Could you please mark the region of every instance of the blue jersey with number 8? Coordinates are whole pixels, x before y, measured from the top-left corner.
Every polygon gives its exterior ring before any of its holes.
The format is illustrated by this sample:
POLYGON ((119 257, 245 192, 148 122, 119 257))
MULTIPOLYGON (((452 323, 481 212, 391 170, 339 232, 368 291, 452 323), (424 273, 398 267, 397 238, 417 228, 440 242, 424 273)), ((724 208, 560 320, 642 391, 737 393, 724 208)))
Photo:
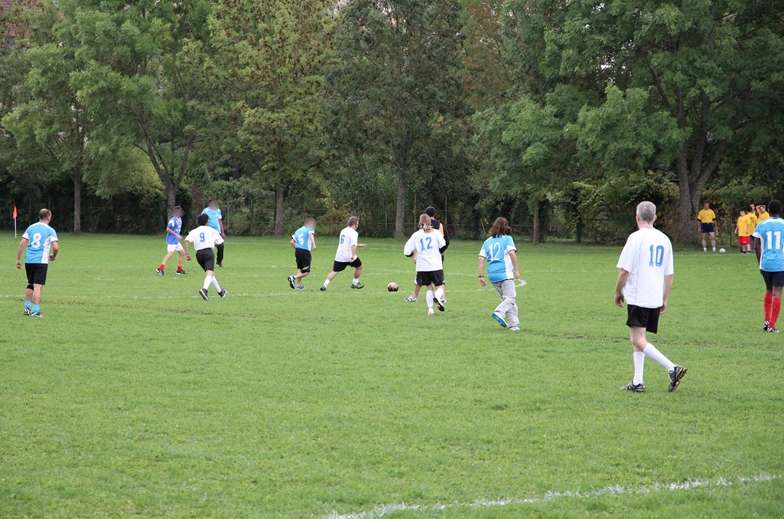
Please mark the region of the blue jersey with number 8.
POLYGON ((761 245, 761 250, 760 269, 767 272, 780 272, 784 271, 784 221, 780 218, 771 218, 759 224, 758 224, 753 235, 756 238, 760 239, 761 245))
POLYGON ((23 235, 23 238, 28 240, 25 258, 25 263, 36 264, 48 264, 51 250, 51 244, 58 240, 57 234, 53 228, 46 224, 40 222, 30 226, 23 235))

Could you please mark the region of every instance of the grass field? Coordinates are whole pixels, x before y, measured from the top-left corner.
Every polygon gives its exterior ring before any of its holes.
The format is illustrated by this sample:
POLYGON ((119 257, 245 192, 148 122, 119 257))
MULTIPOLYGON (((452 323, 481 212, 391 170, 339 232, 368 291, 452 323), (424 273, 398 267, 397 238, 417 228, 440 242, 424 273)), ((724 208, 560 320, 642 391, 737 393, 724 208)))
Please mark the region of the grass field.
POLYGON ((334 257, 334 238, 322 238, 305 292, 292 293, 286 282, 294 257, 286 240, 230 238, 219 280, 230 291, 227 300, 201 301, 196 293, 202 278, 194 261, 186 278, 158 277, 152 272, 164 250, 161 237, 61 236, 61 257, 51 266, 41 321, 22 317, 23 274, 12 267, 16 241, 0 239, 0 316, 0 517, 325 517, 334 513, 357 517, 461 517, 582 516, 783 517, 784 508, 784 337, 760 332, 762 283, 751 257, 678 252, 672 303, 655 343, 667 355, 690 369, 679 391, 669 394, 666 374, 650 360, 646 364, 647 394, 630 394, 619 389, 632 375, 624 311, 610 304, 619 249, 554 245, 521 247, 521 262, 528 286, 521 291, 522 334, 516 335, 497 327, 488 316, 498 299, 491 289, 478 289, 474 269, 478 242, 454 242, 447 256, 448 309, 428 321, 423 303, 403 303, 414 270, 395 240, 371 240, 362 257, 367 267, 364 291, 349 290, 350 274, 342 273, 325 294, 317 290, 334 257), (384 291, 390 279, 404 286, 398 295, 384 291))

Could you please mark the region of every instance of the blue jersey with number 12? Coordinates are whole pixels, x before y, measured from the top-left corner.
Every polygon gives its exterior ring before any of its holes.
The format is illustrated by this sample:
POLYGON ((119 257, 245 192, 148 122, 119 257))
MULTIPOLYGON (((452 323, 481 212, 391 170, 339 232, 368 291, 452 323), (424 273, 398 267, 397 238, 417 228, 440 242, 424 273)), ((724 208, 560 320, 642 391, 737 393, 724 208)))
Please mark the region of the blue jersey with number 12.
POLYGON ((295 232, 292 236, 292 238, 295 242, 295 248, 307 251, 311 251, 311 244, 310 235, 312 231, 307 226, 303 226, 298 229, 295 232))
POLYGON ((517 250, 513 238, 508 235, 499 235, 488 238, 484 243, 480 252, 480 256, 484 257, 488 262, 488 277, 491 283, 496 283, 511 279, 514 279, 513 265, 509 256, 509 252, 517 250))
POLYGON ((771 218, 757 225, 753 236, 761 240, 761 252, 760 269, 767 272, 780 272, 784 271, 784 220, 781 218, 771 218))

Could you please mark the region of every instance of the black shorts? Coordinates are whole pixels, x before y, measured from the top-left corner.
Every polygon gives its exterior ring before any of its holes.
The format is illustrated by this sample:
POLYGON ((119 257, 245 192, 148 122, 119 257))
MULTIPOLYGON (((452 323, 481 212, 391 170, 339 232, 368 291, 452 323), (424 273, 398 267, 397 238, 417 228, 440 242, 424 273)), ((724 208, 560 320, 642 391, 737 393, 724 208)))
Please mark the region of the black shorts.
POLYGON ((358 257, 352 262, 345 262, 333 261, 333 272, 341 272, 345 270, 349 266, 354 268, 358 268, 363 265, 361 261, 358 257))
POLYGON ((443 270, 434 271, 417 272, 416 277, 416 284, 419 286, 428 286, 432 284, 437 287, 444 285, 444 275, 443 270))
POLYGON ((784 287, 784 271, 766 271, 762 270, 760 271, 765 282, 766 288, 769 292, 774 287, 784 287))
POLYGON ((303 249, 295 249, 295 256, 297 269, 301 272, 310 272, 311 268, 312 257, 311 252, 303 249))
POLYGON ((713 223, 701 223, 701 233, 704 234, 714 233, 715 231, 715 224, 713 223))
POLYGON ((214 259, 213 249, 209 248, 207 249, 203 249, 196 252, 196 257, 197 261, 204 271, 214 271, 215 257, 214 259))
POLYGON ((632 327, 641 327, 652 333, 657 333, 661 308, 646 308, 633 305, 627 305, 627 326, 632 327))
POLYGON ((28 288, 32 289, 34 285, 45 285, 47 276, 48 264, 32 263, 26 263, 25 268, 28 284, 28 288))

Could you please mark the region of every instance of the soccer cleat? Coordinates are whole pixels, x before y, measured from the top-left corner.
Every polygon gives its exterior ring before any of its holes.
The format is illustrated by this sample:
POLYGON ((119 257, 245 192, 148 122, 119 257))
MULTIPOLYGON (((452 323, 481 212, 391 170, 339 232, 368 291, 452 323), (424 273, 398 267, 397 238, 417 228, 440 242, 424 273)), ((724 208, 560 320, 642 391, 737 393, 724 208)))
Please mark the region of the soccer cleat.
POLYGON ((519 333, 520 331, 520 327, 518 326, 513 326, 515 327, 510 327, 509 330, 515 333, 519 333))
POLYGON ((319 290, 323 292, 327 291, 327 287, 326 285, 322 285, 319 290))
POLYGON ((24 308, 24 315, 26 316, 30 316, 32 313, 31 309, 29 308, 24 308))
POLYGON ((417 302, 417 298, 411 295, 410 295, 405 298, 405 300, 406 302, 413 303, 417 302))
POLYGON ((768 332, 770 327, 769 324, 769 323, 766 319, 763 323, 763 332, 768 332))
POLYGON ((433 300, 433 302, 436 306, 440 312, 444 312, 445 310, 444 302, 440 300, 436 297, 434 295, 433 300))
POLYGON ((675 391, 679 385, 682 379, 685 375, 687 371, 687 368, 676 365, 670 373, 669 371, 670 382, 668 390, 671 392, 675 391))
POLYGON ((181 276, 186 275, 186 272, 183 270, 177 270, 176 273, 177 276, 181 276))
POLYGON ((204 301, 208 301, 208 290, 201 288, 198 292, 200 296, 204 301))
POLYGON ((642 383, 638 384, 634 384, 632 381, 625 386, 624 387, 625 390, 638 393, 641 393, 646 391, 646 386, 642 383))
POLYGON ((292 290, 296 288, 295 277, 292 275, 291 274, 288 278, 288 282, 292 290))
POLYGON ((305 289, 305 286, 302 284, 295 286, 296 290, 300 290, 301 291, 305 289))
POLYGON ((225 298, 227 295, 227 291, 224 287, 218 294, 221 299, 225 298))
POLYGON ((155 269, 155 271, 156 273, 163 277, 165 275, 165 271, 159 267, 155 269))
POLYGON ((360 282, 356 284, 352 283, 351 288, 354 289, 362 289, 366 286, 360 282))
POLYGON ((767 330, 767 333, 777 334, 781 332, 780 331, 778 328, 769 326, 767 330))
POLYGON ((508 323, 506 321, 503 316, 496 312, 491 313, 491 318, 495 320, 501 327, 506 328, 508 327, 508 323))
POLYGON ((435 313, 434 309, 432 308, 428 308, 427 311, 427 315, 428 317, 432 317, 435 313))

